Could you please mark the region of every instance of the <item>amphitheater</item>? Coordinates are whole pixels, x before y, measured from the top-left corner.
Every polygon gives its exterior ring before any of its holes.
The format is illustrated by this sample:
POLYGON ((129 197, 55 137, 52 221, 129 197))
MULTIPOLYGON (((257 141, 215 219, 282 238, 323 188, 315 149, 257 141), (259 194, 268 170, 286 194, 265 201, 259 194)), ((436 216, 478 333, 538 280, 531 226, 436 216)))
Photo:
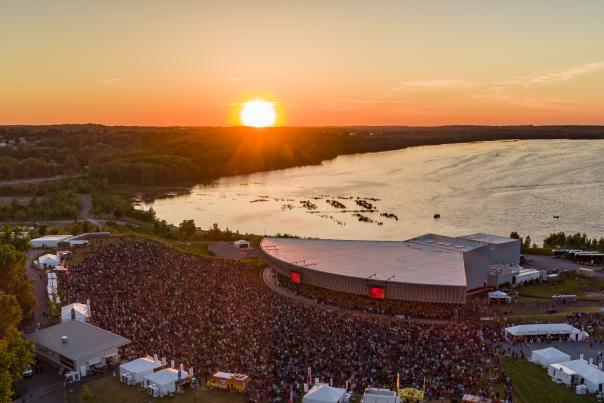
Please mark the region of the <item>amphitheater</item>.
POLYGON ((276 271, 294 283, 302 283, 341 292, 367 296, 372 298, 427 302, 464 304, 468 293, 492 284, 499 285, 501 273, 513 273, 519 270, 520 240, 488 234, 477 234, 455 237, 427 234, 404 241, 327 240, 321 239, 265 238, 260 243, 262 255, 276 271))

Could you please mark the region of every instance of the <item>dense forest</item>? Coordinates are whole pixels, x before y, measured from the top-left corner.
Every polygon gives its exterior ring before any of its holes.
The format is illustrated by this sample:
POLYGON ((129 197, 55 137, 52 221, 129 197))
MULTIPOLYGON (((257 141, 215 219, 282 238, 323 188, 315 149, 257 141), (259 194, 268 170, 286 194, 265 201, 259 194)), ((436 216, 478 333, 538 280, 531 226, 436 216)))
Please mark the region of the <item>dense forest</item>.
POLYGON ((0 243, 0 376, 0 402, 10 402, 15 382, 21 378, 21 374, 33 361, 33 348, 31 342, 25 340, 20 329, 22 321, 30 315, 36 303, 31 282, 26 276, 24 263, 25 257, 23 250, 28 246, 11 238, 4 230, 0 243))
POLYGON ((109 127, 97 125, 60 125, 56 126, 0 126, 0 139, 9 145, 0 149, 0 181, 60 175, 88 174, 93 178, 106 180, 112 184, 151 185, 211 180, 221 177, 289 167, 313 164, 345 154, 391 150, 420 145, 511 139, 604 139, 604 126, 506 126, 384 127, 268 128, 260 129, 241 127, 224 128, 156 127, 109 127))

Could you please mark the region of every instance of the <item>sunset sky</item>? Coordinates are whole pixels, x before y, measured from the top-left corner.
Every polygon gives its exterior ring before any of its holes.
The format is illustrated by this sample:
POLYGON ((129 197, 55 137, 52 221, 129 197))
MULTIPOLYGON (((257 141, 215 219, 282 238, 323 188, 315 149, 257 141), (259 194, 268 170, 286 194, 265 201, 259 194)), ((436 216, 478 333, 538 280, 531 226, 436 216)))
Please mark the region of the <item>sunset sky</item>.
POLYGON ((277 104, 280 124, 300 126, 345 125, 535 124, 604 124, 604 0, 419 1, 214 1, 68 1, 1 0, 0 13, 0 124, 93 123, 137 125, 237 125, 236 112, 243 101, 260 97, 277 104))

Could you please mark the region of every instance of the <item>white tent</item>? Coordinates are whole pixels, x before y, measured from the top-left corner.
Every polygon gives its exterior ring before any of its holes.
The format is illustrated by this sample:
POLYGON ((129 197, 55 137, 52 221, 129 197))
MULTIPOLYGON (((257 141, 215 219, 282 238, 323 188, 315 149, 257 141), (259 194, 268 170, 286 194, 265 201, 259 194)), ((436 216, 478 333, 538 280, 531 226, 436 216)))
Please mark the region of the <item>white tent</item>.
POLYGON ((34 263, 38 269, 48 269, 52 268, 61 264, 61 260, 60 259, 57 255, 51 254, 46 254, 37 258, 34 262, 34 263))
POLYGON ((345 399, 346 389, 329 386, 328 384, 315 384, 306 394, 303 398, 303 403, 343 403, 345 399))
POLYGON ((557 336, 557 335, 568 336, 568 340, 573 341, 583 341, 588 337, 588 333, 572 326, 568 324, 560 323, 551 323, 549 324, 536 324, 518 325, 505 328, 506 335, 510 335, 515 337, 532 336, 546 336, 550 335, 557 336))
POLYGON ((604 391, 604 372, 597 366, 581 358, 580 359, 553 364, 550 365, 548 369, 548 374, 554 379, 556 379, 568 385, 576 383, 585 385, 590 393, 595 393, 604 391))
POLYGON ((242 240, 238 240, 233 243, 234 247, 239 248, 250 248, 250 244, 248 241, 242 240))
POLYGON ((163 367, 161 361, 157 361, 148 356, 141 358, 120 365, 120 378, 121 382, 131 385, 143 382, 146 376, 152 374, 157 369, 163 367))
POLYGON ((509 302, 511 301, 511 297, 507 294, 501 291, 492 291, 494 292, 489 292, 488 295, 489 299, 496 300, 506 300, 504 301, 509 302))
POLYGON ((89 307, 85 304, 79 303, 74 303, 61 307, 61 321, 63 322, 68 321, 73 319, 72 315, 74 315, 76 320, 87 322, 90 317, 89 307))
POLYGON ((179 370, 172 368, 167 368, 144 376, 144 383, 145 387, 148 391, 148 393, 155 397, 162 397, 167 395, 176 391, 176 382, 188 378, 188 373, 183 370, 179 370))
POLYGON ((537 364, 543 366, 541 367, 548 368, 552 364, 568 361, 571 359, 571 356, 557 349, 552 347, 547 348, 538 350, 533 350, 531 356, 530 361, 537 364))

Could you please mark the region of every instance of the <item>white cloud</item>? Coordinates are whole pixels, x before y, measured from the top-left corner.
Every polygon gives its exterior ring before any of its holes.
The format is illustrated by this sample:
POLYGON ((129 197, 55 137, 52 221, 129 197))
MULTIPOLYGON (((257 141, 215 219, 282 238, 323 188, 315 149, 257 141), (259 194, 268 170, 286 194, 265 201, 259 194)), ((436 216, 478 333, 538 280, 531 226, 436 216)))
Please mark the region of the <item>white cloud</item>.
POLYGON ((107 78, 103 80, 103 84, 106 86, 115 86, 117 85, 125 79, 119 78, 115 78, 115 77, 113 78, 107 78))
POLYGON ((423 80, 405 81, 399 84, 395 89, 397 91, 424 90, 436 90, 458 88, 465 88, 473 86, 477 84, 473 81, 465 79, 436 79, 432 80, 423 80))
POLYGON ((504 81, 498 83, 499 86, 522 86, 526 87, 538 85, 545 85, 566 82, 584 75, 600 72, 604 70, 604 62, 591 62, 563 69, 557 69, 535 74, 517 77, 510 80, 504 81))

